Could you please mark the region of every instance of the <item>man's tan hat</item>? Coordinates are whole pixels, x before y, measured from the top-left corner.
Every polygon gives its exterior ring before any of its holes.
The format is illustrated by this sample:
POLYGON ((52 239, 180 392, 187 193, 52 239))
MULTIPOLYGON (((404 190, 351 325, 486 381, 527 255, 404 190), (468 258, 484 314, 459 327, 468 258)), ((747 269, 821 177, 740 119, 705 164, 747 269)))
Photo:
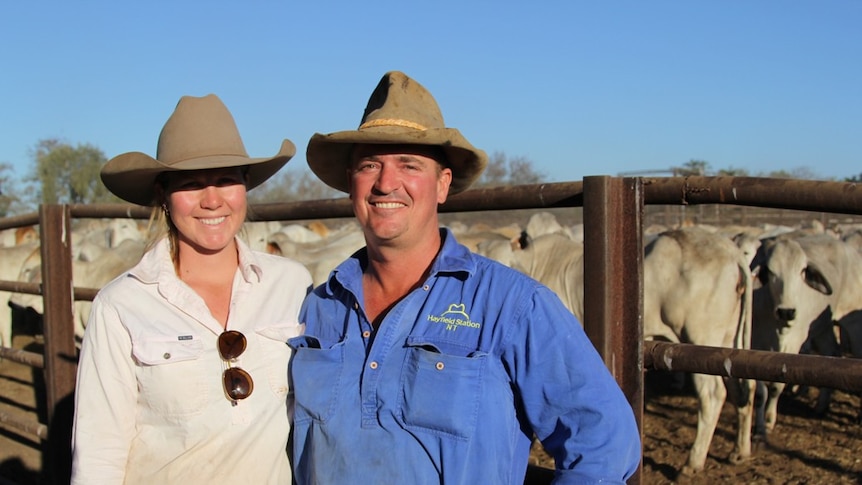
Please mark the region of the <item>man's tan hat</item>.
POLYGON ((371 95, 358 129, 354 131, 342 131, 325 135, 318 133, 314 134, 308 144, 306 158, 310 168, 324 183, 340 191, 348 192, 348 174, 352 147, 356 144, 405 144, 439 146, 445 152, 447 159, 444 163, 452 169, 453 179, 448 193, 455 194, 465 190, 478 179, 487 164, 487 156, 485 152, 472 146, 457 129, 445 127, 441 111, 429 91, 416 81, 399 71, 392 71, 385 74, 371 95))
POLYGON ((248 166, 247 189, 258 186, 278 171, 295 153, 295 146, 290 140, 284 139, 280 150, 273 158, 250 158, 245 149, 233 117, 219 98, 213 94, 202 97, 183 96, 160 133, 155 159, 141 152, 130 152, 119 155, 108 161, 101 171, 101 178, 106 187, 117 196, 129 202, 145 206, 154 206, 154 186, 157 176, 163 172, 248 166))

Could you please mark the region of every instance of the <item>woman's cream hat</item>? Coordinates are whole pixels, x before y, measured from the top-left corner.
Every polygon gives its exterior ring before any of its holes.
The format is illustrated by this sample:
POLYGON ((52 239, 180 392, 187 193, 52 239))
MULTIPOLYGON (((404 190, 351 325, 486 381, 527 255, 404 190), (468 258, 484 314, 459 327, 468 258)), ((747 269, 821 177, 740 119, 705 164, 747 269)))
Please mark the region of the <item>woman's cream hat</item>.
POLYGON ((214 93, 203 97, 183 96, 161 131, 155 158, 140 152, 130 152, 119 155, 108 161, 101 171, 101 178, 106 187, 117 196, 129 202, 145 206, 155 205, 154 186, 157 176, 164 172, 247 166, 247 189, 258 186, 278 171, 295 153, 295 145, 285 138, 279 151, 273 158, 249 158, 232 116, 220 99, 214 93))

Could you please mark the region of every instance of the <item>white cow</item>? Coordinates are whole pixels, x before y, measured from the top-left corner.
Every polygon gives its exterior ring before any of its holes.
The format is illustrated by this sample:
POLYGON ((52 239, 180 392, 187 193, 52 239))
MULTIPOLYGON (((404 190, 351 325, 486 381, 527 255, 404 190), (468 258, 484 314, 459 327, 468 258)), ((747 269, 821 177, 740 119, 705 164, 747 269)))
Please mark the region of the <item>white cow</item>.
POLYGON ((542 283, 557 294, 568 309, 581 321, 583 317, 584 282, 583 265, 583 243, 574 240, 561 232, 547 233, 536 238, 522 237, 520 245, 503 237, 487 239, 477 245, 477 253, 493 259, 522 272, 542 283))
MULTIPOLYGON (((145 243, 140 240, 124 239, 117 247, 104 249, 100 256, 93 260, 74 259, 72 263, 73 285, 77 287, 98 289, 137 263, 143 254, 145 243)), ((40 315, 44 313, 43 297, 39 295, 21 294, 14 294, 10 299, 10 305, 20 309, 29 309, 40 315)), ((76 340, 80 343, 92 302, 84 300, 74 301, 74 333, 76 340)), ((31 258, 32 262, 26 273, 20 276, 21 280, 37 283, 42 281, 42 274, 40 258, 31 258)))
MULTIPOLYGON (((647 247, 644 263, 644 331, 647 338, 663 338, 670 341, 731 348, 750 348, 752 279, 747 260, 740 249, 729 238, 699 229, 692 228, 662 233, 647 247)), ((528 242, 522 249, 502 238, 488 240, 479 244, 477 252, 521 271, 538 280, 557 293, 569 309, 581 320, 583 313, 583 245, 559 233, 545 235, 534 239, 522 238, 528 242)), ((694 380, 700 404, 697 435, 683 473, 693 473, 703 468, 710 443, 728 391, 737 407, 739 422, 736 447, 731 456, 731 462, 739 462, 750 456, 753 382, 728 379, 726 385, 720 376, 694 375, 694 380)))
POLYGON ((31 225, 29 226, 19 227, 7 229, 0 231, 0 247, 11 247, 27 243, 34 243, 39 241, 39 235, 36 226, 31 225))
POLYGON ((270 236, 281 229, 282 225, 279 221, 248 221, 244 223, 240 236, 248 245, 251 249, 259 251, 266 251, 270 236))
POLYGON ((323 283, 334 268, 357 250, 365 245, 364 236, 357 224, 348 224, 332 232, 325 238, 319 241, 311 242, 298 242, 291 240, 290 236, 283 232, 276 232, 271 235, 268 241, 267 251, 272 254, 276 254, 293 259, 305 265, 312 275, 315 286, 323 283))
MULTIPOLYGON (((824 234, 812 235, 795 233, 783 235, 773 239, 765 240, 753 264, 762 286, 755 291, 755 315, 752 345, 754 349, 798 353, 804 344, 820 355, 837 356, 842 353, 833 330, 833 322, 838 322, 845 343, 854 345, 847 351, 857 357, 862 357, 862 322, 860 318, 862 307, 862 258, 855 248, 833 237, 824 234)), ((774 381, 768 385, 765 407, 758 416, 758 432, 763 433, 773 430, 777 419, 777 401, 786 384, 774 381)), ((825 412, 829 399, 829 391, 822 388, 816 411, 825 412)))
MULTIPOLYGON (((661 338, 672 342, 738 349, 750 349, 752 280, 747 260, 740 249, 727 237, 696 228, 686 228, 662 233, 645 248, 644 267, 644 338, 661 338)), ((728 460, 737 464, 751 455, 751 431, 754 381, 701 374, 692 374, 699 403, 697 434, 686 465, 681 472, 691 474, 703 469, 708 450, 727 394, 737 408, 738 423, 736 445, 728 460)))
MULTIPOLYGON (((34 242, 28 242, 8 247, 0 247, 0 280, 7 281, 29 281, 21 278, 22 271, 31 272, 33 266, 39 264, 40 248, 38 241, 34 242)), ((9 305, 10 299, 16 294, 0 290, 0 346, 11 347, 13 334, 12 319, 13 310, 9 305)))

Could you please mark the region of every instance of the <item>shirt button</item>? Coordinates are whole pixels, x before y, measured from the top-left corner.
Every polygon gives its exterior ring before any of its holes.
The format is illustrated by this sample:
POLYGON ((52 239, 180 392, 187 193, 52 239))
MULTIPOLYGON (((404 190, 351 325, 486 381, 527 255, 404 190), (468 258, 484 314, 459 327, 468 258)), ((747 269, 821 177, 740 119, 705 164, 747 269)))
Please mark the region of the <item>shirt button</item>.
POLYGON ((443 370, 444 366, 444 363, 442 362, 437 362, 435 367, 436 367, 437 370, 443 370))
POLYGON ((367 338, 366 339, 370 337, 371 333, 371 332, 367 330, 362 333, 363 338, 367 338))
POLYGON ((369 366, 372 369, 377 369, 378 367, 378 363, 375 361, 370 363, 369 366))
POLYGON ((359 308, 358 303, 359 302, 354 302, 354 306, 353 304, 354 309, 358 309, 359 308))
POLYGON ((171 354, 166 352, 166 353, 163 354, 163 357, 165 360, 170 359, 171 355, 171 354))
POLYGON ((428 291, 430 287, 427 284, 423 286, 423 290, 426 291, 428 291))

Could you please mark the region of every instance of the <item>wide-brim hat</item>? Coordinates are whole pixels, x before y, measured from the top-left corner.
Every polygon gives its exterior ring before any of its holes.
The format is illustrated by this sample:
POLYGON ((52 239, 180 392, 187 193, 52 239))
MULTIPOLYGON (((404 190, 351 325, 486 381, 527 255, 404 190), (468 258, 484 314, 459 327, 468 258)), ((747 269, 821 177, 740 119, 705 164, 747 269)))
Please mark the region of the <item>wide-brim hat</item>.
POLYGON ((166 172, 247 166, 247 188, 252 189, 267 180, 292 158, 296 151, 293 143, 289 139, 284 140, 278 153, 271 158, 250 158, 245 149, 233 117, 219 98, 214 93, 203 97, 183 96, 163 128, 160 134, 155 158, 140 152, 130 152, 119 155, 109 160, 101 170, 101 178, 106 187, 115 195, 129 202, 145 206, 155 205, 154 185, 159 174, 166 172))
POLYGON ((306 158, 310 168, 325 184, 344 192, 349 191, 347 170, 351 161, 351 150, 355 144, 403 144, 437 146, 442 148, 447 158, 445 162, 452 171, 453 178, 448 194, 461 193, 478 179, 487 164, 487 154, 470 144, 456 128, 446 128, 439 106, 428 90, 402 72, 393 71, 385 74, 371 95, 358 129, 325 134, 316 133, 311 137, 307 149, 306 158))

